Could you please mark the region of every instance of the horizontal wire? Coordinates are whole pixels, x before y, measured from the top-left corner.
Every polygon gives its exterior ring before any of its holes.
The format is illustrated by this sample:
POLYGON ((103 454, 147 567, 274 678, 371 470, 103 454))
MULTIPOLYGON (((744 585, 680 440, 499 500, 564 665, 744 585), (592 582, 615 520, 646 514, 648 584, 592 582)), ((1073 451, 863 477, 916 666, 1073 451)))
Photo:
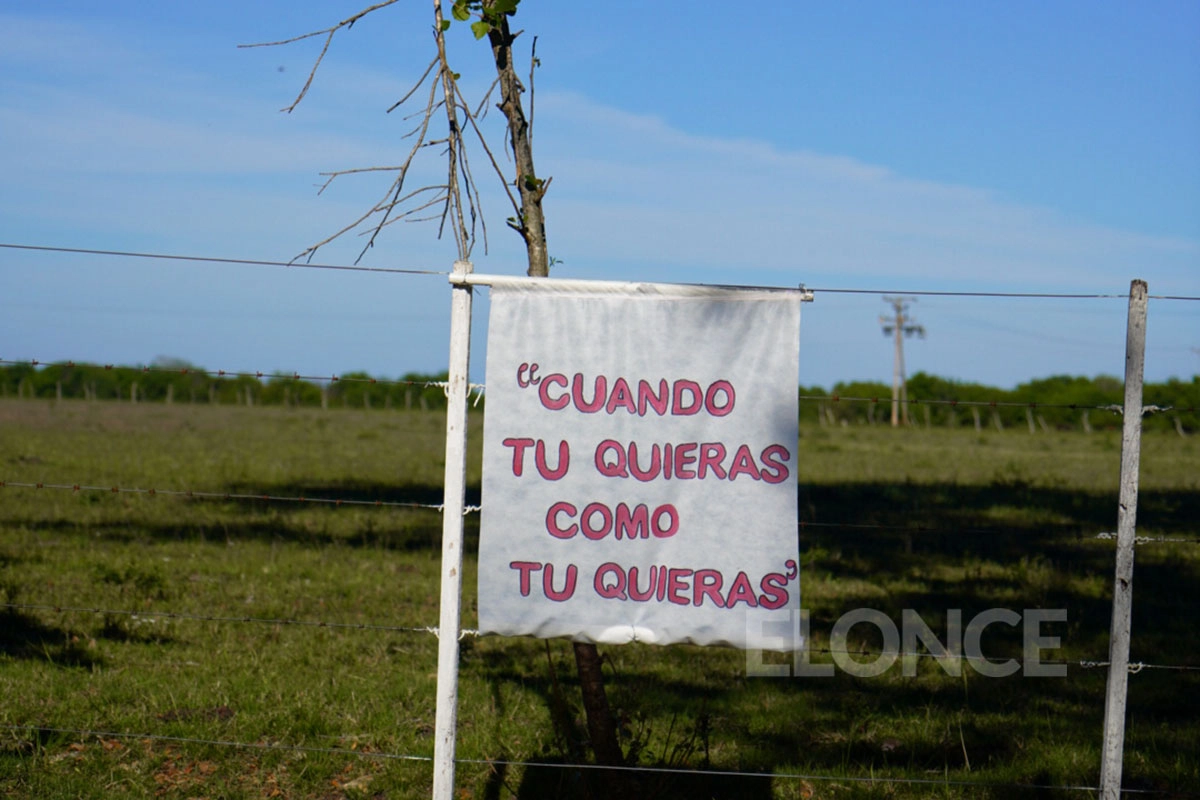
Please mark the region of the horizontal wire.
MULTIPOLYGON (((803 780, 829 782, 842 781, 869 784, 889 784, 1049 790, 1077 792, 1096 792, 1099 787, 1070 785, 1008 783, 941 778, 915 778, 874 776, 837 776, 803 773, 724 770, 702 770, 673 767, 662 767, 525 761, 509 759, 459 758, 453 759, 457 764, 491 767, 495 766, 678 775, 709 777, 803 780)), ((38 734, 66 734, 78 737, 105 739, 123 739, 283 752, 298 752, 356 757, 366 759, 433 762, 432 756, 393 753, 264 742, 244 742, 152 734, 29 725, 2 724, 0 729, 38 734)), ((1122 794, 1167 795, 1175 797, 1200 796, 1171 790, 1121 789, 1122 794)))
POLYGON ((138 252, 4 243, 0 243, 0 248, 18 250, 125 257, 212 263, 264 266, 345 271, 421 275, 449 275, 449 271, 372 267, 303 263, 292 261, 276 261, 138 252))
MULTIPOLYGON (((174 368, 150 366, 124 366, 112 364, 95 364, 74 361, 44 362, 36 359, 16 360, 0 358, 0 365, 41 367, 54 366, 67 368, 82 367, 102 368, 106 370, 126 370, 144 373, 158 373, 178 375, 201 375, 217 378, 245 378, 275 380, 292 380, 329 383, 352 383, 419 386, 423 388, 439 388, 446 392, 449 385, 448 381, 394 379, 330 375, 306 375, 295 372, 285 373, 281 372, 243 371, 189 367, 174 368)), ((484 388, 482 384, 468 384, 469 392, 481 392, 484 388)))
MULTIPOLYGON (((439 628, 435 626, 397 626, 369 623, 343 623, 287 618, 265 618, 246 616, 231 617, 153 610, 122 610, 87 607, 21 603, 0 603, 0 608, 21 611, 40 611, 58 613, 82 613, 109 616, 128 616, 132 618, 158 618, 221 623, 241 623, 408 633, 424 633, 440 636, 439 628)), ((880 652, 862 648, 848 649, 815 648, 805 647, 803 653, 852 656, 911 658, 929 658, 941 660, 994 663, 1012 661, 1024 667, 1023 659, 998 656, 966 655, 958 653, 904 652, 880 652)), ((1139 662, 1129 663, 1129 673, 1135 674, 1145 669, 1185 672, 1200 671, 1200 665, 1170 665, 1139 662)), ((1037 660, 1038 666, 1078 666, 1085 669, 1109 667, 1110 661, 1083 660, 1037 660)), ((489 636, 474 629, 461 629, 459 638, 489 636)))
POLYGON ((983 291, 893 290, 841 288, 821 288, 804 286, 804 288, 815 293, 873 295, 878 294, 916 296, 951 297, 1008 298, 1041 299, 1128 299, 1128 294, 1088 293, 1007 292, 983 291))
MULTIPOLYGON (((922 525, 918 526, 894 524, 834 522, 816 522, 801 520, 797 527, 802 531, 813 528, 825 528, 855 530, 884 530, 920 534, 958 535, 963 534, 997 536, 1019 533, 1011 528, 995 527, 990 528, 968 527, 934 527, 922 525)), ((1135 544, 1177 543, 1200 544, 1200 538, 1161 537, 1139 536, 1135 538, 1135 544)), ((1076 535, 1080 541, 1117 539, 1117 533, 1101 532, 1093 536, 1076 535)), ((1020 535, 1035 535, 1036 532, 1019 532, 1020 535)))
MULTIPOLYGON (((1011 661, 1023 668, 1026 664, 1023 659, 997 656, 967 655, 960 653, 904 652, 883 652, 859 649, 805 648, 803 652, 832 655, 855 656, 865 656, 877 659, 882 657, 909 658, 930 658, 938 660, 961 661, 995 664, 1011 661)), ((1146 669, 1182 672, 1200 672, 1200 665, 1169 665, 1140 662, 1132 662, 1127 665, 1131 675, 1146 669)), ((1094 660, 1039 660, 1035 662, 1039 666, 1078 666, 1084 669, 1102 668, 1111 666, 1111 662, 1094 660)))
POLYGON ((287 618, 265 618, 246 616, 234 617, 152 610, 139 611, 102 608, 20 603, 2 603, 0 608, 21 611, 47 611, 57 613, 84 613, 107 616, 128 616, 132 618, 155 618, 224 623, 243 623, 373 631, 412 633, 428 633, 437 636, 439 629, 435 626, 398 626, 373 623, 345 623, 287 618))
MULTIPOLYGON (((59 483, 14 481, 0 480, 0 488, 12 488, 62 490, 69 490, 73 492, 100 492, 116 494, 136 494, 150 496, 162 496, 220 500, 242 500, 329 505, 336 507, 343 506, 414 508, 444 511, 444 506, 440 504, 395 501, 344 499, 300 496, 284 496, 265 494, 187 490, 171 490, 59 483)), ((479 506, 464 506, 464 515, 481 510, 479 506)))
MULTIPOLYGON (((940 405, 949 406, 1007 408, 1094 410, 1105 411, 1117 414, 1123 414, 1123 408, 1120 404, 1092 405, 1073 403, 1047 403, 1035 401, 1021 401, 938 399, 919 399, 909 398, 895 400, 898 404, 913 405, 940 405)), ((866 403, 887 405, 894 401, 888 397, 868 397, 833 395, 799 395, 800 401, 866 403)), ((1200 411, 1200 407, 1182 407, 1147 405, 1143 407, 1143 414, 1158 413, 1169 411, 1184 413, 1200 411)))
MULTIPOLYGON (((228 370, 191 367, 127 366, 112 364, 93 364, 86 362, 66 361, 46 362, 35 359, 0 359, 0 365, 23 366, 93 367, 108 370, 121 370, 178 375, 201 375, 217 378, 243 378, 275 380, 291 380, 324 383, 352 383, 418 386, 425 388, 438 388, 448 392, 449 381, 413 380, 331 375, 309 375, 296 372, 228 370)), ((799 401, 812 402, 888 404, 892 402, 911 406, 928 405, 1004 408, 1095 410, 1121 414, 1123 410, 1120 404, 1093 405, 1074 403, 1052 403, 1036 401, 1017 401, 907 398, 894 400, 888 397, 845 396, 838 394, 822 395, 799 395, 799 401)), ((1180 407, 1148 405, 1143 407, 1143 413, 1167 412, 1190 413, 1200 411, 1200 407, 1180 407)), ((476 405, 486 390, 486 384, 470 383, 467 391, 476 395, 476 405)))
POLYGON ((27 731, 42 734, 46 733, 67 734, 88 737, 119 739, 131 739, 261 750, 346 755, 387 760, 398 760, 432 762, 433 758, 429 756, 398 754, 379 752, 367 752, 342 748, 327 748, 312 746, 276 744, 265 742, 243 742, 182 737, 145 733, 135 733, 27 725, 2 724, 0 728, 11 731, 27 731))
MULTIPOLYGON (((61 483, 0 480, 0 488, 14 488, 114 494, 135 494, 147 496, 161 496, 228 501, 236 500, 344 506, 410 508, 444 511, 444 505, 412 502, 273 495, 260 493, 184 490, 88 485, 80 483, 61 483)), ((813 528, 824 528, 862 530, 885 530, 923 534, 955 534, 1002 535, 1009 530, 1004 528, 953 528, 872 523, 818 522, 801 520, 796 524, 800 531, 813 528)), ((1200 543, 1200 539, 1172 537, 1143 537, 1135 537, 1135 543, 1141 545, 1153 543, 1200 543)), ((464 516, 482 511, 482 505, 465 505, 463 511, 464 516)), ((1101 540, 1116 539, 1116 533, 1101 532, 1090 538, 1101 540)))
MULTIPOLYGON (((76 254, 141 258, 198 262, 331 270, 401 274, 447 276, 452 273, 443 270, 389 268, 305 263, 294 261, 279 261, 140 252, 9 243, 0 243, 0 248, 19 250, 76 254)), ((916 296, 999 298, 1067 299, 1127 299, 1127 294, 1025 292, 912 290, 878 289, 824 288, 808 287, 801 284, 800 288, 807 291, 831 294, 901 295, 916 296)), ((1200 300, 1200 296, 1172 295, 1148 295, 1149 299, 1195 301, 1200 300)), ((738 287, 743 288, 785 288, 781 287, 738 287)), ((709 284, 692 284, 704 286, 709 284)))
MULTIPOLYGON (((1141 536, 1135 536, 1133 541, 1136 545, 1140 545, 1156 543, 1180 543, 1195 544, 1200 543, 1200 538, 1161 537, 1141 536)), ((1099 532, 1094 539, 1105 540, 1114 540, 1118 539, 1118 533, 1114 532, 1099 532)))
MULTIPOLYGON (((1030 292, 962 291, 857 289, 843 288, 820 288, 803 286, 812 293, 876 295, 874 294, 939 297, 1013 298, 1036 299, 1128 299, 1128 293, 1113 294, 1103 293, 1064 293, 1030 292)), ((1148 299, 1165 300, 1200 301, 1200 296, 1172 295, 1148 295, 1148 299)))

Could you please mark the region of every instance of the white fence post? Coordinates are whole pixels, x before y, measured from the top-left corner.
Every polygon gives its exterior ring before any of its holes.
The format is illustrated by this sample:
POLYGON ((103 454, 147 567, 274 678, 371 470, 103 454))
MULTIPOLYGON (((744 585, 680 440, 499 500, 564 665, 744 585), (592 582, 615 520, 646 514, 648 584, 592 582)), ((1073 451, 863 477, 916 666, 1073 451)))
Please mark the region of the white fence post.
MULTIPOLYGON (((457 697, 464 525, 468 379, 472 300, 472 290, 469 284, 453 282, 451 313, 447 416, 443 511, 443 528, 437 686, 434 757, 433 800, 452 800, 455 780, 457 697)), ((455 261, 453 276, 469 274, 472 270, 471 262, 455 261)))
POLYGON ((1146 281, 1134 280, 1131 284, 1127 328, 1125 391, 1116 559, 1108 675, 1100 785, 1101 800, 1118 800, 1121 791, 1131 626, 1132 592, 1143 401, 1143 379, 1148 287, 1146 281))

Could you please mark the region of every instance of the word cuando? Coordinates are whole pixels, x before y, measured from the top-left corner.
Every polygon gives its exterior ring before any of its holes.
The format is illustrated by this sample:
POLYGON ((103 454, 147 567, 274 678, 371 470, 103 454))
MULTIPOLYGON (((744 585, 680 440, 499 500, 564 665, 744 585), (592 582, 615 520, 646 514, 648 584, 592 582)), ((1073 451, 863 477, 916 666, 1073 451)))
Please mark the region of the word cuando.
POLYGON ((602 412, 612 415, 621 409, 632 415, 644 417, 652 412, 659 416, 691 416, 703 411, 713 417, 725 417, 733 411, 736 403, 736 393, 731 381, 720 379, 704 387, 696 381, 681 378, 670 382, 661 378, 656 385, 645 379, 636 380, 636 391, 624 377, 617 377, 610 386, 607 376, 597 374, 592 382, 590 399, 586 395, 587 390, 583 373, 576 373, 569 379, 564 373, 552 373, 543 377, 537 376, 539 364, 522 363, 517 370, 517 384, 522 388, 536 387, 541 405, 548 410, 559 411, 571 407, 582 413, 592 414, 602 412))

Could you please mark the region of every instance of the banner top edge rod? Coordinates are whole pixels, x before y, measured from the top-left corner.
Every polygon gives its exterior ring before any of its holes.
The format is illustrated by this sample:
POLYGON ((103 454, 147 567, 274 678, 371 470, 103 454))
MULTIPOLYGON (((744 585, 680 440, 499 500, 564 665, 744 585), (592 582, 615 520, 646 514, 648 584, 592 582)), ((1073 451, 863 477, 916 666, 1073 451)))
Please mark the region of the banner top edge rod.
POLYGON ((652 294, 662 291, 693 296, 713 295, 736 290, 780 293, 800 292, 802 302, 813 302, 813 293, 802 285, 795 287, 685 284, 573 279, 503 275, 494 275, 456 272, 449 275, 449 282, 454 285, 483 286, 498 288, 521 288, 558 289, 575 291, 604 293, 617 291, 652 294))

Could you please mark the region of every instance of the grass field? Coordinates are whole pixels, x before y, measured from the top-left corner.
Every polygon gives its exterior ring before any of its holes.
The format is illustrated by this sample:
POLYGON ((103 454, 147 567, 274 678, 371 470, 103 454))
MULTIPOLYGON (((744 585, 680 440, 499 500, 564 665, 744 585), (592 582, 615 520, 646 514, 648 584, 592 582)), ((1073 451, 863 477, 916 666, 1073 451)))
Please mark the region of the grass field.
MULTIPOLYGON (((432 756, 437 638, 420 629, 437 624, 440 515, 429 509, 321 505, 7 486, 0 493, 0 797, 426 797, 431 785, 431 763, 393 755, 432 756)), ((631 764, 773 774, 777 777, 688 777, 670 773, 638 773, 637 793, 644 797, 1068 797, 1088 794, 1012 786, 1095 786, 1098 776, 1106 671, 1078 663, 1106 659, 1114 544, 1095 535, 1115 528, 1120 432, 1044 433, 805 426, 800 442, 801 590, 816 651, 828 648, 832 623, 854 607, 877 608, 896 621, 910 608, 943 634, 948 609, 961 609, 964 620, 993 607, 1067 609, 1068 621, 1043 627, 1063 645, 1044 656, 1070 662, 1066 678, 985 678, 968 668, 954 678, 928 658, 907 678, 898 664, 878 678, 750 678, 744 653, 718 648, 629 646, 604 648, 609 693, 631 764)), ((0 403, 0 477, 2 481, 418 503, 440 503, 445 418, 434 413, 7 400, 0 403)), ((593 773, 552 767, 487 766, 482 759, 549 764, 587 760, 586 737, 570 646, 560 641, 466 637, 462 649, 459 742, 461 798, 596 796, 593 773)), ((1144 440, 1138 534, 1189 541, 1145 544, 1137 550, 1132 661, 1194 666, 1200 578, 1200 442, 1157 432, 1144 440)), ((1172 794, 1200 788, 1200 672, 1148 669, 1131 676, 1124 786, 1172 794)), ((1020 641, 995 625, 983 641, 989 655, 1020 658, 1020 641)), ((468 547, 463 625, 473 628, 475 562, 468 547)), ((471 502, 478 502, 480 417, 472 417, 471 502)))

